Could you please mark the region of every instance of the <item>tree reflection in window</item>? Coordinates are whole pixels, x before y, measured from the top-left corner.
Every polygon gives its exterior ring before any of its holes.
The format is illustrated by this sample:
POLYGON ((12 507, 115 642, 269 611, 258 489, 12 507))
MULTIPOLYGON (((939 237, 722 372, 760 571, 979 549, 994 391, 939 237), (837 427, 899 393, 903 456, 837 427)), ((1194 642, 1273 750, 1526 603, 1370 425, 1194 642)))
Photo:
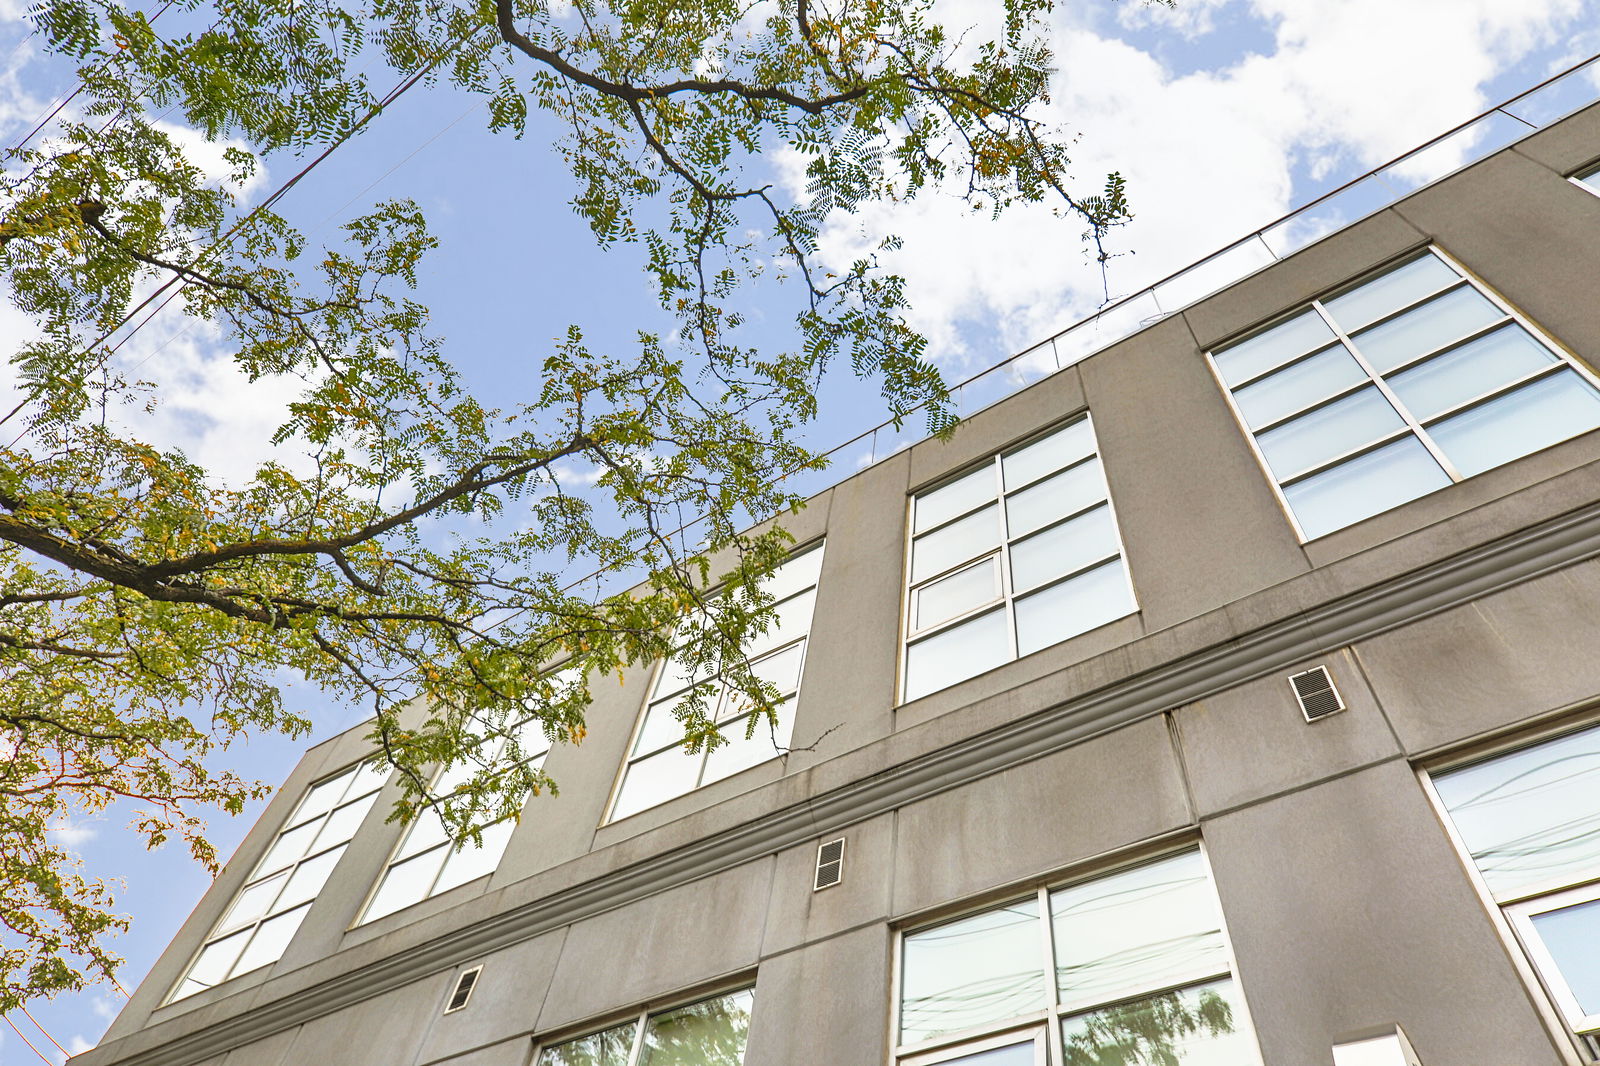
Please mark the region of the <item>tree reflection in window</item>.
POLYGON ((543 1048, 537 1066, 626 1066, 632 1060, 639 1066, 742 1066, 754 994, 747 989, 654 1014, 646 1014, 631 1022, 543 1048), (635 1060, 635 1041, 641 1042, 635 1060))

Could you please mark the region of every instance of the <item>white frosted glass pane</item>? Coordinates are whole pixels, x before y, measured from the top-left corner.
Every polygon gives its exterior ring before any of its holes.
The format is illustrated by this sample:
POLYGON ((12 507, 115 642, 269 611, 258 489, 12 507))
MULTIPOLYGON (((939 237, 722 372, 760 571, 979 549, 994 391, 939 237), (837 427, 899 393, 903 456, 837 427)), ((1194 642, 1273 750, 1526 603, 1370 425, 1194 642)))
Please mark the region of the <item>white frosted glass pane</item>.
POLYGON ((446 848, 447 858, 431 894, 438 894, 493 872, 497 867, 516 825, 514 821, 507 819, 486 827, 482 833, 482 847, 477 847, 468 841, 459 852, 446 848))
POLYGON ((1358 351, 1381 373, 1386 373, 1402 363, 1444 345, 1504 316, 1504 312, 1471 287, 1465 287, 1436 298, 1398 318, 1351 337, 1358 351))
POLYGON ((1404 426, 1404 421, 1375 387, 1369 387, 1258 436, 1257 441, 1272 470, 1281 480, 1373 441, 1404 426))
POLYGON ((209 987, 186 977, 173 994, 170 1001, 174 1002, 206 990, 209 987))
POLYGON ((449 838, 444 826, 437 813, 431 808, 425 808, 419 814, 408 830, 406 836, 397 852, 397 859, 403 859, 447 842, 449 838))
POLYGON ((754 657, 782 644, 806 635, 809 629, 815 602, 816 592, 810 590, 777 604, 774 609, 775 614, 765 633, 751 638, 744 650, 748 656, 754 657))
POLYGON ((1025 1042, 992 1049, 948 1060, 942 1060, 939 1066, 1034 1066, 1037 1060, 1036 1045, 1032 1039, 1025 1042))
POLYGON ((1569 368, 1474 408, 1428 428, 1430 433, 1462 476, 1471 476, 1600 426, 1600 394, 1569 368))
POLYGON ((749 719, 744 717, 719 726, 728 743, 709 754, 701 783, 705 784, 722 779, 783 754, 776 745, 786 745, 788 738, 781 733, 775 737, 767 721, 759 721, 753 735, 747 739, 745 733, 749 719))
POLYGON ((318 821, 312 821, 280 834, 263 858, 256 871, 257 875, 285 868, 304 855, 317 835, 322 823, 318 821))
POLYGON ((636 1026, 631 1022, 605 1031, 542 1049, 537 1066, 627 1066, 631 1053, 636 1026))
POLYGON ((1346 526, 1451 484, 1449 477, 1415 437, 1408 437, 1285 488, 1285 496, 1307 540, 1346 526))
POLYGON ((778 567, 761 585, 762 589, 776 600, 786 598, 817 583, 823 558, 822 546, 818 545, 801 555, 790 558, 778 567))
POLYGON ((371 921, 407 907, 427 897, 435 878, 449 854, 448 844, 389 867, 363 916, 363 921, 371 921))
POLYGON ((1334 338, 1332 331, 1314 310, 1310 310, 1244 342, 1215 355, 1215 362, 1224 381, 1231 386, 1254 377, 1323 345, 1334 338))
POLYGON ((906 699, 911 700, 987 671, 1012 659, 1007 630, 1008 620, 1005 610, 997 610, 941 632, 907 648, 906 699))
POLYGON ((1026 655, 1134 612, 1135 608, 1121 559, 1016 601, 1018 655, 1026 655))
MULTIPOLYGON (((635 756, 646 754, 674 744, 681 746, 684 735, 684 724, 675 716, 674 711, 683 701, 682 697, 651 705, 633 750, 635 756)), ((720 685, 710 691, 705 704, 705 714, 714 717, 719 706, 721 695, 720 685)))
POLYGON ((340 846, 303 862, 295 869, 281 895, 272 906, 274 913, 311 900, 319 893, 345 850, 344 846, 340 846))
POLYGON ((1057 986, 1062 1006, 1069 1008, 1093 1005, 1227 971, 1229 967, 1220 918, 1203 861, 1197 851, 1188 853, 1051 893, 1050 907, 1055 937, 1057 986))
POLYGON ((212 987, 227 979, 235 962, 248 942, 251 934, 247 931, 214 942, 205 947, 196 959, 186 977, 203 988, 212 987))
POLYGON ((652 1016, 647 1020, 638 1066, 740 1066, 743 1060, 754 995, 746 990, 652 1016))
POLYGON ((1500 900, 1516 896, 1531 888, 1579 882, 1600 874, 1600 729, 1588 729, 1434 777, 1435 786, 1468 850, 1492 893, 1500 900))
POLYGON ((1324 307, 1347 334, 1427 295, 1458 281, 1459 275, 1434 255, 1428 254, 1332 300, 1324 301, 1324 307))
POLYGON ((216 931, 222 933, 248 924, 267 913, 288 878, 288 873, 280 873, 274 876, 249 886, 241 891, 216 931))
POLYGON ((1006 500, 1008 535, 1014 539, 1033 531, 1069 514, 1079 511, 1106 497, 1107 490, 1099 460, 1090 460, 1009 496, 1006 500))
POLYGON ((915 584, 964 562, 975 558, 998 546, 1000 537, 997 505, 991 505, 983 510, 914 541, 911 582, 915 584))
POLYGON ((905 936, 901 989, 900 1043, 908 1044, 1026 1014, 1044 1007, 1047 996, 1038 900, 1030 897, 1017 903, 905 936))
POLYGON ((958 572, 924 587, 915 593, 915 616, 913 625, 916 630, 927 628, 997 599, 1000 593, 998 559, 994 557, 975 566, 958 572))
POLYGON ((1232 981, 1227 979, 1173 991, 1064 1019, 1062 1025, 1063 1045, 1068 1065, 1158 1063, 1164 1066, 1255 1066, 1261 1062, 1245 1024, 1240 999, 1232 981))
POLYGON ((328 817, 311 850, 315 852, 349 840, 353 837, 371 806, 374 797, 370 795, 335 809, 328 817))
POLYGON ((382 761, 370 763, 364 763, 358 769, 346 792, 345 799, 354 799, 369 792, 375 792, 385 784, 393 769, 390 765, 382 761))
POLYGON ((1557 361, 1557 357, 1519 326, 1512 324, 1390 378, 1389 383, 1402 403, 1419 419, 1426 419, 1445 410, 1489 392, 1506 383, 1557 361))
POLYGON ((1530 921, 1557 965, 1561 975, 1585 1015, 1600 1015, 1600 925, 1600 901, 1591 901, 1533 916, 1530 921))
POLYGON ((782 694, 792 693, 798 686, 800 678, 800 670, 805 644, 801 642, 750 663, 752 672, 760 679, 771 684, 782 694))
POLYGON ((1117 532, 1108 506, 1101 507, 1014 544, 1011 549, 1012 585, 1015 592, 1027 591, 1057 577, 1082 569, 1118 553, 1117 532))
POLYGON ((996 473, 992 465, 987 465, 941 488, 917 496, 914 507, 915 518, 913 532, 920 533, 995 498, 998 491, 996 473))
POLYGON ((301 824, 318 815, 326 813, 341 799, 355 771, 351 771, 317 785, 308 792, 287 824, 293 826, 301 824))
POLYGON ((1235 392, 1234 397, 1247 424, 1252 428, 1273 422, 1367 379, 1367 374, 1341 344, 1322 353, 1285 369, 1235 392))
POLYGON ((686 665, 674 659, 667 659, 654 687, 653 698, 660 698, 689 688, 692 681, 704 681, 710 678, 711 670, 710 666, 702 666, 698 674, 692 677, 686 665))
POLYGON ((628 767, 612 816, 613 820, 621 818, 695 789, 704 754, 688 755, 679 748, 671 748, 636 762, 628 767))
POLYGON ((1600 167, 1595 167, 1576 175, 1577 179, 1590 187, 1600 191, 1600 167))
POLYGON ((278 960, 311 907, 307 904, 295 910, 289 911, 267 920, 257 927, 250 942, 241 955, 233 970, 233 974, 244 974, 278 960))
POLYGON ((1087 419, 1080 420, 1034 443, 1003 457, 1002 462, 1004 487, 1008 493, 1096 453, 1096 446, 1092 429, 1087 419))
POLYGON ((528 719, 512 727, 524 755, 526 764, 536 769, 550 747, 551 742, 544 732, 542 722, 537 719, 528 719))

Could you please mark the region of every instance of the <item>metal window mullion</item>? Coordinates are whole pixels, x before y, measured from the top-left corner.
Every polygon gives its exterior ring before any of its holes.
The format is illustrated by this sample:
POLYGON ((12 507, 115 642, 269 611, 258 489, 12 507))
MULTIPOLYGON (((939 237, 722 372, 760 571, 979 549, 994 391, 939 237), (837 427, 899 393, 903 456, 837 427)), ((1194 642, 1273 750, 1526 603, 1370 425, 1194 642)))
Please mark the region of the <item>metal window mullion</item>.
POLYGON ((1430 428, 1473 409, 1495 401, 1521 388, 1534 383, 1545 377, 1552 377, 1570 368, 1565 361, 1557 361, 1536 370, 1429 417, 1422 425, 1430 428))
MULTIPOLYGON (((1374 384, 1403 420, 1415 433, 1419 440, 1455 484, 1465 479, 1423 428, 1421 424, 1401 401, 1381 375, 1375 369, 1325 308, 1321 300, 1312 300, 1312 306, 1327 324, 1346 345, 1351 355, 1371 378, 1374 384)), ((1463 277, 1461 283, 1470 287, 1470 283, 1463 277)))
POLYGON ((993 460, 998 494, 996 501, 1000 531, 999 553, 1001 572, 1000 592, 1007 623, 1006 630, 1008 638, 1008 662, 1017 660, 1019 644, 1017 635, 1013 585, 1011 577, 1011 565, 1009 523, 1006 504, 1009 495, 1005 489, 1002 461, 1004 455, 996 454, 993 460))
POLYGON ((649 1016, 648 1011, 642 1011, 636 1024, 633 1043, 627 1061, 627 1066, 638 1066, 642 1053, 644 1041, 644 1036, 649 1016))
POLYGON ((1048 1049, 1048 1062, 1065 1063, 1061 1025, 1061 1021, 1052 912, 1050 908, 1050 891, 1045 885, 1039 888, 1039 901, 1044 951, 1046 986, 1046 1001, 1048 1013, 1046 1041, 1048 1049))

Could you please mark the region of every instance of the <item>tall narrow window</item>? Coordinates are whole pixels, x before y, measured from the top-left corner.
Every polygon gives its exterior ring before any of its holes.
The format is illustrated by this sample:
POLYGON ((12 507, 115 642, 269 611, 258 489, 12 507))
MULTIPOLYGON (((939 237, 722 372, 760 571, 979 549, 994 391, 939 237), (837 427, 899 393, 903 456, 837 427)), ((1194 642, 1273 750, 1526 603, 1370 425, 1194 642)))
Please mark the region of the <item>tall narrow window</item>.
POLYGON ((669 661, 661 665, 634 741, 609 818, 620 819, 776 757, 790 737, 823 554, 820 545, 788 559, 766 581, 762 587, 775 598, 775 621, 748 648, 750 666, 757 676, 776 687, 783 701, 775 729, 759 721, 749 737, 750 710, 736 693, 716 682, 708 707, 728 743, 714 751, 689 754, 683 748, 683 729, 672 711, 704 677, 690 677, 677 663, 669 661))
POLYGON ((743 1063, 754 993, 747 989, 658 1013, 641 1015, 632 1020, 594 1034, 542 1047, 535 1066, 727 1066, 739 1066, 743 1063))
POLYGON ((228 979, 269 964, 279 959, 372 805, 389 772, 387 765, 361 764, 309 789, 174 990, 173 1001, 213 987, 228 979))
MULTIPOLYGON (((517 823, 512 818, 503 819, 481 830, 481 846, 469 841, 458 848, 435 809, 425 808, 408 828, 360 919, 369 922, 495 871, 517 823)), ((499 757, 506 744, 504 737, 488 740, 475 760, 465 760, 437 773, 431 790, 435 796, 448 797, 470 779, 482 763, 489 764, 499 757)), ((529 767, 540 768, 550 746, 538 719, 529 719, 513 727, 529 767)))
POLYGON ((1551 996, 1576 1034, 1600 1034, 1600 728, 1591 728, 1434 776, 1433 785, 1490 896, 1502 909, 1551 996))
POLYGON ((1591 374, 1563 356, 1497 299, 1431 250, 1371 279, 1321 300, 1263 332, 1213 353, 1213 364, 1305 540, 1312 539, 1600 426, 1600 392, 1591 374))
POLYGON ((1056 1066, 1159 1062, 1192 1066, 1246 1066, 1260 1062, 1234 980, 1229 951, 1204 861, 1198 852, 1188 852, 1085 883, 1038 893, 1009 905, 903 935, 896 1058, 905 1066, 933 1063, 1031 1066, 1045 1060, 1056 1066))
POLYGON ((903 699, 912 700, 1126 615, 1136 609, 1090 419, 1086 413, 1040 439, 991 460, 970 473, 919 495, 913 500, 903 699))

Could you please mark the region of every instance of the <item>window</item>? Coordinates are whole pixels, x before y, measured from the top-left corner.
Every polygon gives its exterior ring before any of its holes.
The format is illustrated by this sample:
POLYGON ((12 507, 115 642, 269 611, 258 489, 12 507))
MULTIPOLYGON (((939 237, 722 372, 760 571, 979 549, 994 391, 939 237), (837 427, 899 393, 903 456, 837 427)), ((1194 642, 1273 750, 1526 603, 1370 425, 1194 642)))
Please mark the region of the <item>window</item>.
POLYGON ((753 1002, 753 992, 747 989, 654 1014, 641 1014, 637 1019, 573 1040, 542 1047, 535 1066, 730 1066, 742 1065, 753 1002))
POLYGON ((388 775, 388 767, 364 763, 310 788, 213 931, 170 998, 181 999, 279 959, 371 806, 388 775))
MULTIPOLYGON (((409 826, 360 919, 364 924, 495 871, 517 822, 506 818, 481 830, 481 847, 468 842, 458 849, 435 809, 425 808, 409 826)), ((434 795, 447 798, 479 770, 479 762, 492 763, 506 746, 503 736, 484 743, 479 759, 465 760, 436 774, 431 790, 434 795)), ((513 727, 529 768, 540 768, 550 746, 538 719, 528 719, 513 727)))
POLYGON ((1572 179, 1588 190, 1600 196, 1600 164, 1594 164, 1573 175, 1572 179))
POLYGON ((993 459, 978 469, 915 497, 912 503, 903 699, 910 701, 1129 614, 1136 609, 1090 419, 1086 413, 1047 436, 993 459))
POLYGON ((758 721, 754 734, 746 736, 751 713, 739 697, 716 680, 707 707, 729 743, 709 752, 687 753, 683 746, 683 729, 672 711, 694 686, 708 684, 707 677, 692 677, 671 660, 660 666, 647 707, 641 717, 609 820, 623 818, 776 757, 789 740, 823 553, 820 545, 784 561, 762 586, 776 601, 774 622, 749 648, 749 664, 756 675, 774 686, 787 703, 780 708, 776 732, 758 721))
POLYGON ((1433 787, 1488 894, 1503 912, 1560 1011, 1576 1034, 1600 1033, 1600 845, 1600 730, 1598 726, 1433 776, 1433 787))
POLYGON ((1099 1066, 1110 1063, 1161 1062, 1184 1066, 1247 1066, 1261 1062, 1231 972, 1230 954, 1204 860, 1198 851, 1190 851, 1077 885, 1037 893, 1008 905, 903 935, 901 947, 897 1042, 899 1066, 1099 1066))
POLYGON ((1213 364, 1304 539, 1313 539, 1443 487, 1600 426, 1600 394, 1591 375, 1564 357, 1497 299, 1432 250, 1361 284, 1320 300, 1269 329, 1213 353, 1213 364))

